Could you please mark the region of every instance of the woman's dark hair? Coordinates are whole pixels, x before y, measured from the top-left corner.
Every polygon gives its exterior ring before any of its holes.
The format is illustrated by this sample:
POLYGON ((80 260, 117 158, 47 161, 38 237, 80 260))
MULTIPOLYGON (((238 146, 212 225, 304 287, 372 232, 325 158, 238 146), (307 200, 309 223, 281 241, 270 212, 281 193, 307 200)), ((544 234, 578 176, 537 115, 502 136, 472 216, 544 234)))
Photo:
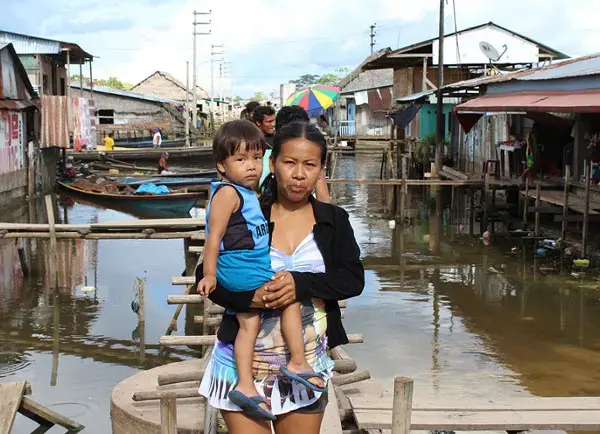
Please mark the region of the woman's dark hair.
MULTIPOLYGON (((300 139, 305 139, 317 145, 321 150, 321 165, 325 164, 327 153, 327 141, 318 128, 306 122, 291 122, 276 132, 273 143, 271 158, 275 161, 280 154, 283 144, 289 140, 300 139)), ((262 197, 261 198, 261 206, 265 207, 273 204, 277 198, 277 182, 273 173, 266 177, 261 186, 262 197)))
POLYGON ((276 131, 278 131, 283 127, 288 124, 292 122, 308 122, 309 118, 308 113, 300 106, 286 106, 281 108, 277 114, 275 124, 276 131))
POLYGON ((217 163, 221 162, 238 151, 242 143, 245 143, 245 150, 260 150, 264 151, 266 148, 266 143, 263 135, 259 128, 251 122, 246 120, 233 120, 222 125, 216 133, 213 140, 213 157, 217 163))

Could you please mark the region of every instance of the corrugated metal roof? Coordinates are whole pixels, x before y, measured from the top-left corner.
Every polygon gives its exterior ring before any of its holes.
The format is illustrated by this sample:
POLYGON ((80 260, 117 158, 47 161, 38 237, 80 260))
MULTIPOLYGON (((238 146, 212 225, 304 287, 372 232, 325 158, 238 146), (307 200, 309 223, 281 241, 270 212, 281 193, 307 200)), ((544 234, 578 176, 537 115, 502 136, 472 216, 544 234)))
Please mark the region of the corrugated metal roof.
POLYGON ((15 49, 18 54, 59 54, 61 51, 61 44, 59 41, 55 41, 7 32, 0 31, 0 42, 8 43, 12 43, 15 49))
POLYGON ((406 96, 401 97, 396 99, 397 102, 402 103, 408 103, 413 102, 425 97, 430 96, 436 93, 438 91, 434 89, 435 90, 430 90, 421 92, 406 96))
POLYGON ((26 109, 32 107, 37 107, 37 105, 30 101, 22 100, 0 100, 0 109, 13 110, 21 110, 26 109))
POLYGON ((517 79, 522 80, 545 80, 567 78, 600 74, 600 55, 595 55, 595 57, 588 57, 572 62, 565 62, 556 64, 556 67, 549 69, 544 69, 537 71, 532 69, 532 73, 523 77, 517 79))
MULTIPOLYGON (((150 95, 121 90, 106 86, 93 86, 93 92, 96 93, 108 94, 122 97, 148 101, 160 103, 166 103, 178 105, 180 103, 174 100, 150 95)), ((73 83, 69 86, 74 89, 81 89, 78 83, 73 83)), ((88 91, 92 89, 87 85, 83 85, 83 90, 88 91)))
POLYGON ((83 60, 89 60, 93 59, 93 55, 85 51, 78 44, 62 41, 54 40, 4 31, 0 30, 0 43, 12 43, 18 55, 24 55, 38 54, 55 55, 61 54, 63 49, 69 49, 71 52, 71 61, 73 62, 80 58, 83 60))

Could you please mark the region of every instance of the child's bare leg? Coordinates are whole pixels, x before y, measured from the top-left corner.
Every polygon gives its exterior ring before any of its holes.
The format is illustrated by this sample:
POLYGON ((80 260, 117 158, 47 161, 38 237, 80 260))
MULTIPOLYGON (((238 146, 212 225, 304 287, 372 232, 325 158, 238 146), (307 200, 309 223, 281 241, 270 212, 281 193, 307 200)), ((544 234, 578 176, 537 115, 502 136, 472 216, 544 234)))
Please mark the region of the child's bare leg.
MULTIPOLYGON (((235 340, 234 349, 234 353, 238 374, 239 380, 235 389, 247 396, 251 397, 259 395, 255 387, 252 372, 253 357, 255 344, 260 328, 261 321, 259 312, 249 312, 247 313, 237 313, 236 316, 239 322, 240 328, 235 340)), ((263 403, 259 405, 269 412, 267 405, 263 403)))
MULTIPOLYGON (((286 367, 291 373, 298 374, 304 372, 311 372, 314 370, 307 361, 305 355, 305 349, 302 325, 301 309, 302 309, 301 303, 296 302, 283 309, 281 321, 282 331, 290 352, 290 361, 286 367)), ((315 377, 307 380, 318 387, 324 387, 325 385, 322 379, 315 377)))

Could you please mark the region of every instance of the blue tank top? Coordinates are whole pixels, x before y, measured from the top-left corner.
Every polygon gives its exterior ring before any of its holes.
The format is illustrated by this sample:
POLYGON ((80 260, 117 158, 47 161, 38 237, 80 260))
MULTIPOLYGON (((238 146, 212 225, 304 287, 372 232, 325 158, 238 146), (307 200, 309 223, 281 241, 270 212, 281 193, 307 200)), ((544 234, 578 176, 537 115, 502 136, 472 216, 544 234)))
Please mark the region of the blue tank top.
POLYGON ((274 273, 271 267, 269 251, 269 225, 262 213, 258 199, 254 191, 238 185, 227 182, 214 182, 210 184, 212 189, 211 200, 207 206, 206 231, 207 237, 210 233, 209 219, 211 208, 212 198, 219 189, 228 186, 235 188, 240 200, 240 206, 231 216, 221 242, 219 256, 217 264, 217 281, 228 290, 237 292, 255 290, 268 281, 274 273))

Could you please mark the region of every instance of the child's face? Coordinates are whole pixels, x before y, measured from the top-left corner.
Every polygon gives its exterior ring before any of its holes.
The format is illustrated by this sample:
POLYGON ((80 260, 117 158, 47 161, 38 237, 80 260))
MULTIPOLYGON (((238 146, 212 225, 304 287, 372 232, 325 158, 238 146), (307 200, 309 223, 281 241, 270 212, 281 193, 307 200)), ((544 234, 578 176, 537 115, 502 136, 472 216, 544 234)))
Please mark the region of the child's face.
POLYGON ((251 189, 256 189, 262 174, 263 162, 263 150, 245 150, 242 145, 239 151, 227 158, 222 162, 217 163, 217 168, 229 182, 251 189))

